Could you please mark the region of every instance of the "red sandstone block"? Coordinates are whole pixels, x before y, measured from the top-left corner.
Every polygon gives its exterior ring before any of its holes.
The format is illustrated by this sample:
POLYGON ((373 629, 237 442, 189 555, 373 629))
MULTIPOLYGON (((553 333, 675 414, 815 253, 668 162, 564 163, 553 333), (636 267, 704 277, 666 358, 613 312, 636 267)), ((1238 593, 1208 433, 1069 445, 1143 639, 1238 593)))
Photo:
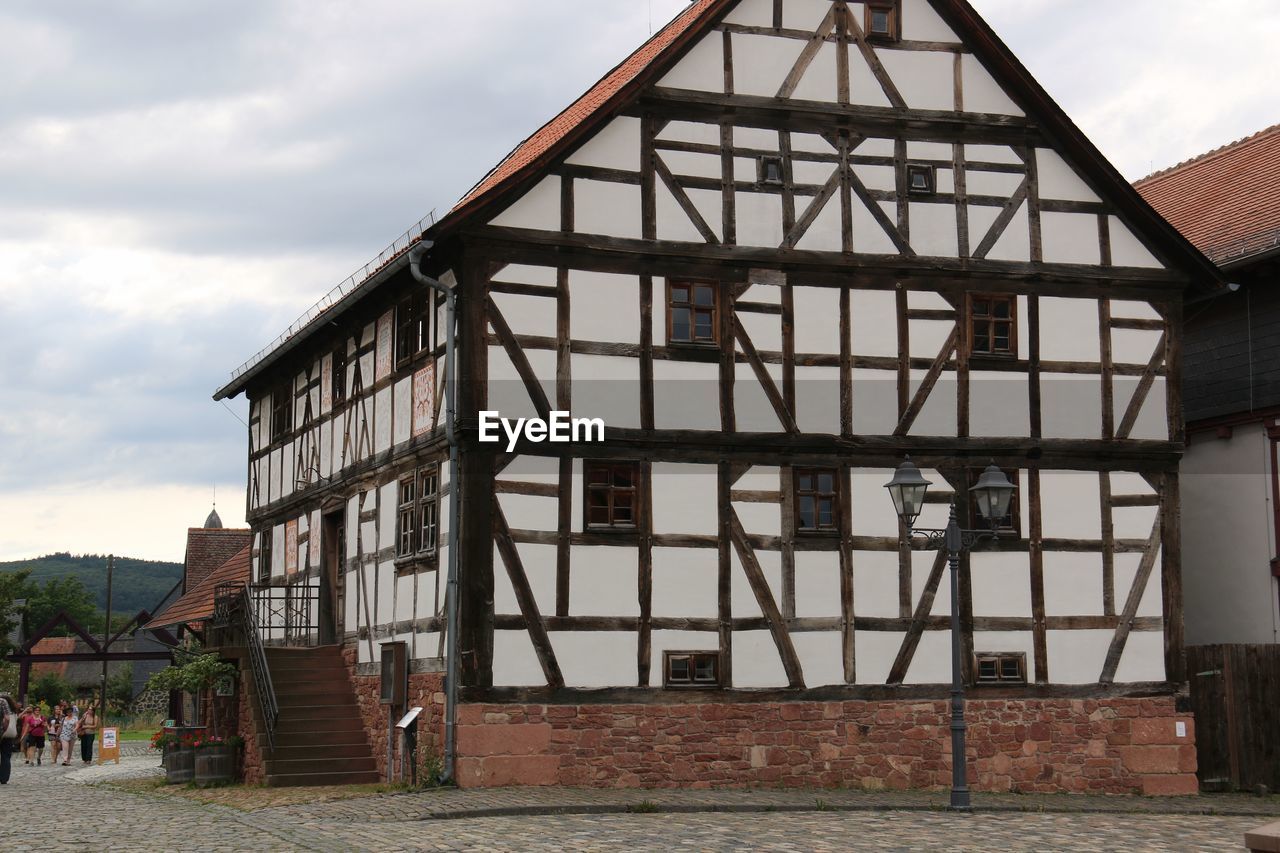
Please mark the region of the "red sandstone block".
POLYGON ((1132 720, 1130 736, 1132 745, 1148 744, 1163 744, 1167 745, 1179 743, 1175 729, 1175 720, 1167 718, 1141 719, 1132 720))
POLYGON ((1184 773, 1190 773, 1195 774, 1198 770, 1198 761, 1197 748, 1193 745, 1184 745, 1178 747, 1179 762, 1179 772, 1184 773))
POLYGON ((457 726, 458 754, 469 756, 505 756, 537 755, 546 752, 551 742, 551 727, 547 724, 529 724, 525 725, 490 726, 462 725, 457 726))
POLYGON ((1117 751, 1125 768, 1137 774, 1162 773, 1177 773, 1179 769, 1179 751, 1177 747, 1161 746, 1134 746, 1119 748, 1117 751))
POLYGON ((1177 775, 1166 775, 1146 776, 1142 778, 1142 793, 1147 796, 1186 796, 1197 795, 1199 791, 1198 780, 1194 774, 1179 774, 1177 775))
POLYGON ((560 759, 556 756, 492 756, 483 758, 460 758, 458 762, 458 782, 461 787, 541 786, 557 784, 558 780, 560 759))

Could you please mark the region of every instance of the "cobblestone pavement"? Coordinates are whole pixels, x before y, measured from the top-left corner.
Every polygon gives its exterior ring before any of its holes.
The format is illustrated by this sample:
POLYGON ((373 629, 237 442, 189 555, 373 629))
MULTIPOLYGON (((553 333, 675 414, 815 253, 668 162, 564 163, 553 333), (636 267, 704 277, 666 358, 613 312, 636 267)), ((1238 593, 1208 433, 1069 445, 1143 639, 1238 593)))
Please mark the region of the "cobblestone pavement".
MULTIPOLYGON (((984 811, 967 817, 934 810, 937 794, 855 795, 850 792, 622 792, 552 789, 384 794, 355 800, 270 807, 252 811, 154 794, 132 793, 97 782, 158 774, 153 753, 94 768, 17 767, 10 785, 0 789, 0 850, 315 850, 319 851, 470 850, 726 850, 753 849, 787 851, 867 850, 1239 850, 1243 832, 1268 820, 1265 816, 1080 811, 1081 802, 1068 798, 1044 798, 1075 812, 984 811), (49 794, 72 798, 60 821, 12 819, 11 802, 20 812, 28 794, 46 803, 49 794), (595 809, 614 813, 520 814, 520 810, 595 809), (674 813, 675 806, 742 811, 674 813), (626 803, 647 813, 616 813, 626 803), (745 811, 759 808, 806 809, 810 811, 745 811)), ((1113 808, 1172 809, 1165 800, 1120 800, 1107 803, 1113 808)), ((1244 811, 1252 798, 1204 799, 1244 811)), ((1253 810, 1275 810, 1274 802, 1254 799, 1253 810)), ((984 798, 986 807, 1002 807, 1001 798, 984 798)), ((265 793, 257 789, 242 789, 246 798, 265 793)))

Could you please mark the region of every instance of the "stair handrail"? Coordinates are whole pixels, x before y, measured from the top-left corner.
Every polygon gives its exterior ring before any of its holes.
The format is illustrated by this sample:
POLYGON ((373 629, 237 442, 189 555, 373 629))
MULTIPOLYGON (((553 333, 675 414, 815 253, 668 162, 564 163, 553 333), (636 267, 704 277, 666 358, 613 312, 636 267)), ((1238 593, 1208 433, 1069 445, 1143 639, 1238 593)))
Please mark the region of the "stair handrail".
POLYGON ((246 581, 241 593, 243 596, 242 605, 239 609, 249 651, 255 687, 263 720, 269 748, 275 750, 275 731, 279 716, 279 707, 272 679, 250 586, 246 581))

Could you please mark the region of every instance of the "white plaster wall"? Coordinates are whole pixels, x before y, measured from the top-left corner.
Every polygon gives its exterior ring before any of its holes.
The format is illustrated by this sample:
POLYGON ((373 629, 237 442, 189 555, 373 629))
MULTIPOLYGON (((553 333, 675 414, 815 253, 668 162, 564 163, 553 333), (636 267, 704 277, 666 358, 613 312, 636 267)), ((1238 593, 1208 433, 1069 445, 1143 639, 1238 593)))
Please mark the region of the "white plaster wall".
POLYGON ((1100 363, 1100 343, 1098 330, 1099 318, 1097 301, 1090 299, 1075 299, 1055 297, 1040 297, 1041 330, 1041 359, 1048 361, 1082 361, 1100 363))
POLYGON ((910 109, 937 110, 951 111, 954 106, 954 59, 950 53, 911 51, 879 50, 878 55, 887 72, 910 109))
POLYGON ((886 321, 896 316, 896 295, 890 291, 868 290, 851 290, 850 295, 852 351, 855 355, 896 357, 898 350, 896 325, 886 321))
POLYGON ((641 121, 637 118, 622 116, 613 119, 572 154, 566 161, 570 164, 631 171, 639 171, 641 167, 641 121))
POLYGON ((797 632, 792 634, 792 641, 801 664, 802 670, 807 688, 844 684, 843 653, 842 636, 840 632, 825 631, 823 632, 797 632))
POLYGON ((556 337, 557 299, 550 297, 503 293, 491 293, 490 297, 496 305, 514 334, 556 337))
POLYGON ((975 616, 995 616, 1024 617, 1032 615, 1028 556, 1024 554, 1008 553, 988 553, 974 552, 970 558, 973 595, 973 610, 975 616))
POLYGON ((618 357, 575 354, 571 356, 571 369, 574 377, 573 390, 573 413, 575 417, 604 418, 606 425, 606 436, 611 428, 639 428, 641 424, 640 413, 640 364, 638 359, 618 357))
POLYGON ((609 183, 591 180, 576 180, 575 185, 575 232, 638 239, 642 236, 640 216, 642 207, 640 190, 638 186, 609 183))
POLYGON ((1042 418, 1043 434, 1045 438, 1072 438, 1101 439, 1102 386, 1101 377, 1044 373, 1042 377, 1042 418))
POLYGON ((387 387, 380 390, 375 394, 375 411, 373 445, 375 453, 381 453, 390 449, 391 445, 392 419, 392 398, 391 389, 387 387))
MULTIPOLYGON (((754 35, 734 34, 733 39, 734 63, 734 89, 737 94, 774 97, 799 57, 806 43, 798 40, 754 35)), ((723 91, 723 65, 722 58, 716 72, 720 78, 720 87, 714 91, 723 91)), ((811 65, 809 73, 816 73, 811 65)))
POLYGON ((1109 224, 1113 265, 1162 269, 1164 265, 1156 258, 1118 217, 1110 216, 1109 224))
POLYGON ((560 230, 561 214, 561 179, 557 176, 548 176, 521 197, 497 217, 490 221, 496 226, 553 231, 560 230))
POLYGON ((1042 214, 1042 243, 1044 260, 1049 263, 1098 265, 1101 261, 1097 217, 1090 214, 1046 212, 1042 214))
POLYGON ((773 0, 741 0, 724 19, 726 23, 748 26, 773 27, 773 0))
MULTIPOLYGON (((795 555, 795 594, 796 614, 800 617, 838 617, 842 615, 839 555, 835 552, 808 552, 798 551, 795 555)), ((780 566, 781 555, 776 552, 767 552, 772 561, 775 555, 780 566)), ((779 604, 781 603, 781 590, 779 585, 776 594, 779 604)), ((764 557, 766 552, 758 552, 758 556, 764 557)), ((858 589, 855 584, 855 603, 858 589)))
POLYGON ((1029 379, 1026 374, 973 370, 970 377, 970 435, 975 436, 1011 436, 1028 437, 1030 433, 1029 379))
POLYGON ((1039 193, 1042 199, 1090 202, 1100 202, 1100 198, 1069 164, 1053 149, 1037 148, 1035 152, 1038 170, 1039 193))
MULTIPOLYGON (((637 636, 631 632, 556 632, 551 635, 551 642, 567 687, 603 687, 616 685, 621 681, 629 685, 633 682, 637 652, 637 636)), ((539 669, 535 684, 545 682, 539 669)))
POLYGON ((743 688, 785 687, 788 683, 779 652, 770 631, 734 631, 733 644, 733 686, 743 688))
POLYGON ((1041 499, 1043 534, 1045 538, 1090 539, 1101 540, 1101 507, 1098 475, 1094 472, 1050 471, 1041 471, 1041 499))
MULTIPOLYGON (((855 631, 855 645, 857 684, 883 684, 887 681, 891 668, 905 636, 904 632, 887 632, 855 631)), ((934 644, 927 644, 928 635, 933 632, 928 632, 922 638, 920 648, 927 646, 935 652, 934 644)), ((918 650, 917 660, 920 654, 918 650)))
MULTIPOLYGON (((571 550, 570 600, 570 616, 640 616, 638 593, 638 550, 633 546, 623 547, 573 546, 571 550)), ((550 555, 554 561, 554 551, 550 555)))
MULTIPOLYGON (((737 192, 736 197, 736 215, 737 241, 739 245, 747 246, 776 247, 781 245, 784 236, 782 214, 782 201, 780 195, 767 193, 749 193, 737 192)), ((738 174, 752 174, 739 169, 738 174)))
MULTIPOLYGON (((938 684, 949 683, 951 679, 951 666, 950 635, 948 631, 927 631, 922 636, 904 681, 907 684, 938 684)), ((894 647, 885 668, 886 675, 896 655, 898 648, 894 647)), ((860 674, 859 681, 863 680, 860 674)))
POLYGON ((510 528, 514 530, 556 531, 558 527, 558 502, 556 498, 543 496, 502 493, 497 496, 504 515, 510 528))
MULTIPOLYGON (((971 195, 982 195, 1006 198, 1011 198, 1018 189, 1025 175, 1020 174, 989 171, 970 167, 965 170, 967 192, 971 195)), ((971 241, 976 232, 979 240, 985 234, 985 228, 981 234, 976 231, 971 231, 971 241)))
POLYGON ((1051 630, 1046 632, 1046 640, 1049 676, 1051 682, 1057 684, 1089 684, 1097 682, 1102 672, 1106 657, 1114 632, 1110 630, 1051 630))
POLYGON ((708 92, 724 92, 724 73, 723 36, 717 32, 712 32, 700 39, 675 67, 659 80, 658 86, 669 88, 694 90, 708 92))
MULTIPOLYGON (((958 238, 955 208, 952 204, 914 203, 909 205, 911 228, 911 246, 921 256, 958 258, 958 238)), ((939 192, 945 192, 946 188, 939 186, 939 192)))
POLYGON ((1003 115, 1022 116, 1024 112, 992 76, 973 54, 965 54, 962 58, 962 76, 965 111, 1003 115))
POLYGON ((1236 426, 1230 439, 1216 439, 1213 433, 1195 433, 1182 463, 1181 486, 1182 497, 1183 569, 1186 639, 1188 644, 1244 643, 1255 644, 1280 642, 1280 614, 1277 610, 1277 581, 1270 576, 1269 562, 1277 553, 1271 518, 1270 467, 1265 430, 1259 425, 1236 426))
POLYGON ((803 432, 834 435, 840 433, 839 369, 834 367, 798 367, 796 371, 796 393, 797 421, 803 432))
MULTIPOLYGON (((843 247, 841 205, 837 194, 829 199, 803 236, 796 244, 796 248, 804 250, 835 252, 841 251, 843 247)), ((802 216, 809 203, 809 198, 802 201, 797 198, 797 216, 802 216)), ((853 208, 855 213, 861 205, 856 203, 853 208)))
POLYGON ((898 618, 899 614, 898 587, 898 556, 896 552, 870 551, 853 551, 855 613, 860 616, 871 617, 898 618))
POLYGON ((392 440, 393 444, 398 445, 406 441, 411 437, 412 401, 412 394, 413 382, 412 378, 406 378, 394 384, 393 405, 394 420, 392 440))
POLYGON ((697 549, 654 547, 653 552, 653 588, 652 611, 654 616, 668 617, 713 618, 718 615, 718 555, 716 549, 697 549))
MULTIPOLYGON (((523 686, 545 684, 545 679, 534 647, 527 631, 494 630, 493 670, 493 686, 523 686)), ((552 644, 554 649, 556 637, 552 637, 552 644)))
MULTIPOLYGON (((660 429, 691 429, 720 430, 719 397, 719 367, 715 364, 680 362, 657 360, 654 364, 655 390, 654 399, 656 427, 660 429)), ((659 326, 655 318, 655 333, 659 326)))
POLYGON ((1100 554, 1067 553, 1050 551, 1044 554, 1045 611, 1047 616, 1104 616, 1104 587, 1100 554))
POLYGON ((1116 681, 1120 683, 1131 682, 1152 682, 1165 680, 1164 653, 1164 640, 1162 632, 1132 632, 1129 636, 1116 673, 1116 681))
POLYGON ((653 524, 655 533, 715 534, 718 529, 718 504, 717 471, 716 466, 667 463, 655 463, 652 468, 653 524))
POLYGON ((957 43, 961 40, 955 33, 942 19, 927 0, 902 0, 902 34, 904 39, 911 40, 957 43))

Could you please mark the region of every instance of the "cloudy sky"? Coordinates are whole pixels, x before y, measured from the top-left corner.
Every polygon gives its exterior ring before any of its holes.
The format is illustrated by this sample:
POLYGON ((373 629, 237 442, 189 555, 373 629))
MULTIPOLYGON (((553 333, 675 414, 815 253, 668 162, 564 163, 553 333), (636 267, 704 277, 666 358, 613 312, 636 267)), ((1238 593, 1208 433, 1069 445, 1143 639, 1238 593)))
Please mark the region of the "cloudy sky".
MULTIPOLYGON (((0 20, 0 320, 0 561, 65 550, 181 560, 186 527, 202 522, 215 492, 226 523, 243 524, 245 451, 242 398, 225 408, 210 397, 232 369, 269 341, 321 295, 431 210, 444 211, 509 149, 577 95, 686 4, 681 1, 566 0, 471 2, 448 0, 3 0, 0 20)), ((1131 179, 1280 121, 1273 48, 1280 39, 1280 9, 1273 0, 975 0, 975 5, 1116 165, 1131 179)))

